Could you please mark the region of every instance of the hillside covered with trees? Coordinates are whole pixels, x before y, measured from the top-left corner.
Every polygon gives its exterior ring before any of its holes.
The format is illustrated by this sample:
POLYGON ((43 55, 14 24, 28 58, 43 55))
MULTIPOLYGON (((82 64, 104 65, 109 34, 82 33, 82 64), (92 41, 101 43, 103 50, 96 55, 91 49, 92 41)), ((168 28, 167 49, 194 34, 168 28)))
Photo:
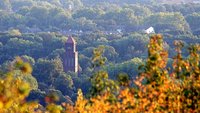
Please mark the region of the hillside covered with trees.
POLYGON ((42 112, 59 113, 64 112, 68 113, 91 112, 98 112, 102 113, 109 112, 199 112, 200 88, 199 84, 200 80, 200 57, 199 59, 200 48, 199 44, 191 45, 189 49, 189 54, 187 58, 183 58, 181 53, 183 45, 182 41, 175 41, 176 53, 177 53, 173 60, 172 69, 167 66, 168 53, 163 46, 163 40, 161 35, 155 35, 150 38, 148 46, 148 56, 144 64, 139 67, 140 72, 135 80, 132 80, 127 74, 123 73, 119 74, 116 80, 109 79, 108 72, 104 70, 103 66, 105 65, 105 57, 103 57, 104 47, 100 46, 94 50, 93 59, 92 57, 93 68, 96 68, 91 77, 90 81, 91 83, 90 92, 87 97, 84 97, 81 89, 79 89, 77 99, 74 104, 68 100, 69 101, 62 102, 60 105, 55 103, 60 99, 58 94, 55 92, 45 96, 46 107, 41 105, 35 101, 25 102, 25 99, 29 94, 31 90, 30 84, 27 77, 32 77, 31 75, 32 69, 29 63, 25 62, 19 57, 13 61, 13 68, 1 78, 0 86, 1 90, 0 93, 1 97, 0 106, 0 110, 5 113, 10 112, 42 112))

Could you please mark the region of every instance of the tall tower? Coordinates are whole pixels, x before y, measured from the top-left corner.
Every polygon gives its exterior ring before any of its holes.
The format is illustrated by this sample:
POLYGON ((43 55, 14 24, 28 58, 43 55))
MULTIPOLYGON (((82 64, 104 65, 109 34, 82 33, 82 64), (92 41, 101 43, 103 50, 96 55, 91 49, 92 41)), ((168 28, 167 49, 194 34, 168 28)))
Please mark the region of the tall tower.
POLYGON ((77 71, 78 73, 78 52, 76 50, 76 41, 70 36, 69 36, 65 45, 65 51, 66 51, 64 59, 64 71, 66 72, 71 71, 76 73, 77 71))

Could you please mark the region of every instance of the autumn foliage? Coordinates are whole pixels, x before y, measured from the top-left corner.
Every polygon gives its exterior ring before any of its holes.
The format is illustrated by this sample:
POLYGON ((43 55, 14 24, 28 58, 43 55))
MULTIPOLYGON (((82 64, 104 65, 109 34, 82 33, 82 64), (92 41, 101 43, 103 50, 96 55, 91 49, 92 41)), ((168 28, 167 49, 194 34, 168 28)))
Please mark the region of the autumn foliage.
MULTIPOLYGON (((189 57, 183 57, 181 54, 183 43, 180 41, 173 42, 175 43, 177 54, 173 59, 172 68, 167 67, 168 57, 168 52, 164 48, 163 43, 163 37, 160 35, 155 35, 150 37, 150 41, 148 47, 148 57, 144 65, 139 66, 140 72, 136 79, 134 80, 129 79, 125 74, 119 74, 118 81, 112 80, 108 78, 108 73, 100 67, 105 64, 105 59, 101 56, 103 52, 102 47, 98 48, 94 51, 94 56, 92 60, 96 69, 94 69, 94 73, 91 79, 92 87, 91 89, 92 93, 86 98, 83 94, 81 90, 78 91, 77 101, 72 105, 65 103, 60 104, 62 105, 57 105, 52 102, 49 102, 46 108, 42 109, 40 108, 38 103, 30 102, 26 102, 25 98, 28 94, 30 92, 28 84, 24 82, 17 78, 14 78, 12 72, 9 73, 1 79, 0 84, 0 112, 5 113, 12 111, 17 112, 41 112, 45 110, 45 112, 56 113, 95 113, 104 113, 108 112, 113 113, 146 113, 144 112, 153 113, 157 112, 159 113, 168 112, 183 113, 181 112, 190 113, 196 113, 200 112, 200 45, 191 45, 189 49, 189 57)), ((32 69, 30 68, 28 64, 24 64, 20 60, 21 64, 18 69, 22 72, 22 77, 26 72, 30 73, 32 69)))
POLYGON ((27 63, 23 62, 21 58, 17 57, 15 61, 13 61, 13 66, 15 66, 11 68, 14 68, 9 72, 5 74, 1 75, 0 84, 0 113, 21 113, 30 112, 28 113, 34 112, 37 107, 38 109, 38 106, 39 104, 35 102, 26 102, 25 99, 29 94, 31 89, 29 84, 25 82, 25 81, 21 79, 21 76, 28 76, 32 71, 32 69, 29 63, 27 63))
POLYGON ((189 55, 186 59, 181 56, 181 49, 183 45, 181 41, 176 41, 175 43, 177 54, 174 58, 173 65, 173 69, 166 68, 168 58, 168 54, 163 45, 163 39, 161 35, 155 35, 150 38, 150 41, 148 47, 148 57, 145 65, 140 67, 141 72, 138 76, 136 80, 132 80, 135 86, 120 86, 119 90, 115 90, 115 101, 110 101, 113 96, 113 92, 109 91, 103 93, 99 93, 99 95, 88 99, 84 98, 80 90, 78 93, 78 98, 75 106, 74 107, 73 112, 96 112, 100 113, 111 112, 117 113, 116 112, 130 113, 145 112, 151 113, 160 112, 160 113, 167 112, 176 112, 178 113, 183 112, 187 113, 192 112, 200 112, 200 63, 200 58, 199 54, 200 50, 199 44, 193 45, 189 48, 189 55))

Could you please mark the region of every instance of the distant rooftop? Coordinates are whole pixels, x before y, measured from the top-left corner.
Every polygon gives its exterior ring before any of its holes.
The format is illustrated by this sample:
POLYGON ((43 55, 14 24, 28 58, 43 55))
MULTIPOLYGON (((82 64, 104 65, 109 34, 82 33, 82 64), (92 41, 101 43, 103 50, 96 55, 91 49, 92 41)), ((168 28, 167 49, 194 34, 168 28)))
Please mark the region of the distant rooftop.
POLYGON ((75 39, 71 36, 69 36, 66 43, 74 43, 75 44, 76 43, 75 39))

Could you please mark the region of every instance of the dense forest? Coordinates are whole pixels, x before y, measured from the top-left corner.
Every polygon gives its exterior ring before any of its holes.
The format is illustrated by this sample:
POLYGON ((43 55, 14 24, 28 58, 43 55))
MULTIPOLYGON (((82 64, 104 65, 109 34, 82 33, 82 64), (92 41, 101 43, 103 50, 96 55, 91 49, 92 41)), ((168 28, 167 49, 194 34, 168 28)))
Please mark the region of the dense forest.
MULTIPOLYGON (((91 113, 100 103, 98 99, 103 98, 102 102, 109 101, 109 108, 105 111, 114 110, 127 110, 134 109, 136 113, 149 108, 149 107, 138 109, 138 107, 134 107, 127 102, 125 106, 119 104, 119 109, 112 109, 113 106, 122 102, 123 98, 118 96, 124 96, 128 99, 126 96, 133 96, 133 92, 138 94, 142 93, 142 89, 154 91, 154 88, 148 89, 152 84, 162 88, 166 86, 153 83, 154 79, 160 81, 164 80, 178 87, 188 89, 185 95, 189 95, 191 92, 195 92, 196 97, 192 105, 188 107, 187 111, 196 109, 197 100, 200 98, 199 94, 199 51, 194 43, 200 44, 200 4, 196 3, 181 3, 173 4, 161 3, 162 0, 67 0, 0 0, 0 72, 2 80, 9 81, 7 86, 0 82, 0 94, 4 94, 1 91, 1 87, 9 87, 9 82, 19 82, 19 84, 25 84, 23 88, 29 90, 23 93, 22 98, 15 101, 20 103, 24 98, 28 103, 37 100, 40 105, 44 106, 49 106, 52 98, 57 99, 56 104, 60 104, 64 102, 68 103, 65 107, 81 112, 81 110, 87 111, 86 105, 91 107, 91 113), (63 59, 65 52, 65 44, 68 36, 73 36, 77 42, 77 47, 79 54, 79 63, 80 73, 68 72, 64 72, 63 65, 63 59), (157 48, 159 52, 163 50, 167 51, 167 57, 160 54, 151 58, 150 49, 150 45, 161 46, 151 43, 151 39, 157 40, 162 36, 145 33, 145 30, 153 26, 155 33, 163 34, 163 38, 162 49, 157 48), (193 82, 187 87, 173 82, 181 80, 186 84, 189 78, 185 79, 183 75, 191 76, 191 78, 196 78, 198 81, 193 82), (160 67, 156 64, 149 63, 152 59, 156 60, 160 55, 167 58, 162 60, 167 63, 160 67), (147 73, 153 76, 154 71, 153 67, 169 71, 155 72, 166 76, 158 79, 157 77, 147 77, 147 73), (183 68, 190 60, 191 56, 196 63, 188 65, 192 68, 187 69, 183 68), (174 61, 181 62, 179 66, 184 66, 179 70, 174 65, 174 61), (176 57, 179 45, 181 48, 181 57, 176 57), (168 78, 171 72, 173 76, 177 79, 174 81, 168 78), (93 59, 97 53, 101 55, 100 59, 95 60, 93 59), (103 60, 99 67, 94 65, 94 63, 103 60), (138 86, 138 81, 147 82, 142 85, 138 86), (197 90, 190 87, 195 84, 197 90), (11 74, 14 78, 6 77, 11 74), (127 81, 133 81, 129 84, 126 84, 127 81), (96 84, 103 89, 97 88, 96 84), (107 87, 110 91, 106 90, 102 92, 107 87), (191 48, 189 52, 187 48, 191 48), (82 104, 86 104, 80 108, 82 104), (126 82, 119 82, 124 80, 126 82), (70 105, 77 105, 76 107, 70 105)), ((143 103, 143 99, 153 99, 145 95, 135 96, 134 100, 130 100, 131 104, 138 102, 138 106, 143 103)), ((0 110, 2 105, 1 101, 3 97, 0 95, 0 110)), ((166 108, 166 103, 158 109, 166 108)), ((12 86, 12 91, 19 86, 12 86)), ((178 94, 178 89, 173 90, 178 94)), ((173 103, 173 98, 168 100, 173 103)), ((184 92, 179 91, 180 96, 184 92)), ((59 107, 55 105, 52 109, 59 107)), ((155 110, 153 104, 151 109, 155 110)), ((173 95, 172 91, 169 95, 173 95)), ((17 94, 12 96, 18 96, 17 94)))

